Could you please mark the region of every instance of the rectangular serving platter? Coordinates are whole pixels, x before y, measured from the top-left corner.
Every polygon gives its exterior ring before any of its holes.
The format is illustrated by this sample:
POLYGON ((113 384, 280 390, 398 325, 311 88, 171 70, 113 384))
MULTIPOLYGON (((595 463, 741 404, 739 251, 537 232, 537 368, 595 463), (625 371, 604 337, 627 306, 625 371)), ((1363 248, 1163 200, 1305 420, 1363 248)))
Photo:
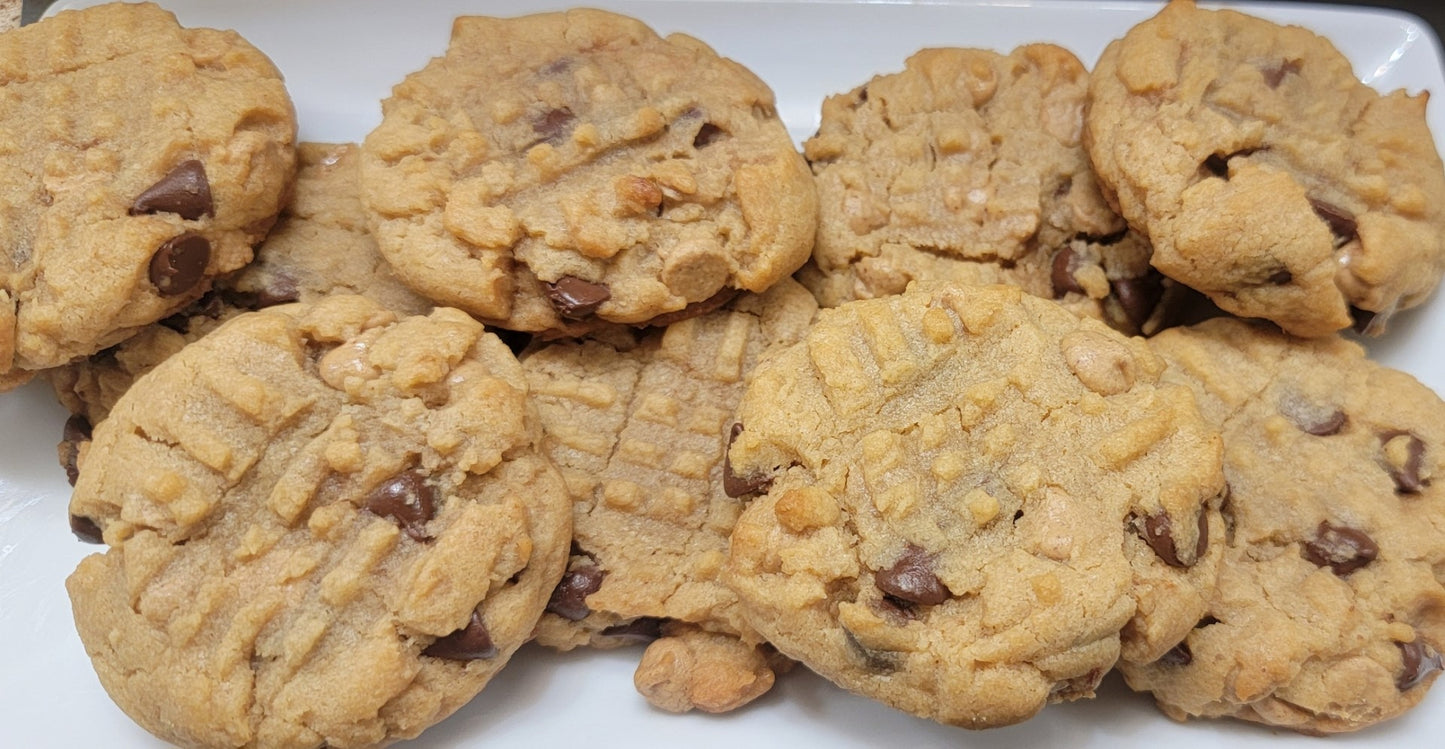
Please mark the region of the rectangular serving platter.
MULTIPOLYGON (((1323 746, 1322 740, 1231 721, 1173 723, 1111 675, 1096 700, 1052 706, 1025 724, 978 734, 917 719, 838 689, 799 667, 760 701, 728 716, 672 715, 650 708, 631 686, 638 649, 558 654, 527 645, 476 700, 408 746, 425 747, 737 747, 741 746, 922 747, 1236 747, 1323 746)), ((980 47, 1006 51, 1022 43, 1050 42, 1065 46, 1090 66, 1107 43, 1156 11, 1159 3, 1088 0, 881 2, 767 2, 750 0, 607 2, 586 2, 639 17, 663 33, 685 31, 749 67, 772 86, 788 129, 799 143, 816 129, 822 99, 899 68, 910 53, 929 46, 980 47)), ((63 581, 81 557, 96 550, 73 539, 65 522, 69 488, 54 456, 65 415, 46 384, 35 382, 0 399, 0 747, 155 747, 164 745, 131 722, 105 695, 75 634, 63 581)), ((296 104, 303 141, 360 141, 380 119, 379 102, 396 82, 445 50, 452 18, 464 14, 509 15, 568 7, 566 3, 474 0, 248 0, 244 2, 161 0, 187 25, 236 29, 278 63, 296 104)), ((1408 15, 1377 10, 1288 3, 1248 3, 1234 6, 1282 22, 1301 24, 1332 39, 1351 60, 1362 80, 1382 90, 1445 91, 1439 42, 1427 25, 1408 15)), ((1397 318, 1387 337, 1366 343, 1374 358, 1415 375, 1439 393, 1445 386, 1445 304, 1437 296, 1424 306, 1397 318)), ((1445 689, 1436 689, 1416 710, 1389 724, 1328 740, 1330 746, 1435 746, 1445 734, 1445 689)), ((1428 117, 1439 144, 1445 131, 1445 99, 1430 102, 1428 117)), ((89 2, 60 2, 49 13, 84 5, 89 2)))

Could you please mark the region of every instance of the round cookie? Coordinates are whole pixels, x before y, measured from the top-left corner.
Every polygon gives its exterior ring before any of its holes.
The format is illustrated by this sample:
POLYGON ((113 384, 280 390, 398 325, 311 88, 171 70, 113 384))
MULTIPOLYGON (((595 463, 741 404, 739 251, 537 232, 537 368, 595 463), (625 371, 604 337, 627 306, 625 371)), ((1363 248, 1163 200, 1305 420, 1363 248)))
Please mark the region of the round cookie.
POLYGON ((153 5, 116 3, 58 15, 0 37, 0 216, 0 368, 0 372, 50 368, 109 346, 196 300, 210 287, 210 279, 244 266, 278 214, 295 171, 295 115, 278 71, 264 55, 231 31, 180 28, 171 14, 153 5))
POLYGON ((1348 61, 1327 40, 1301 28, 1281 26, 1235 12, 1198 10, 1190 0, 1174 0, 1152 19, 1140 24, 1106 48, 1090 81, 1084 141, 1102 184, 1131 226, 1147 234, 1154 248, 1153 265, 1170 277, 1205 293, 1223 309, 1241 316, 1267 318, 1297 336, 1322 336, 1351 325, 1353 307, 1379 333, 1392 313, 1418 304, 1433 290, 1445 268, 1445 172, 1424 118, 1426 98, 1398 91, 1382 96, 1357 80, 1348 61))
POLYGON ((1230 716, 1311 733, 1350 731, 1395 717, 1421 701, 1440 668, 1445 636, 1445 491, 1434 480, 1445 473, 1445 402, 1409 375, 1367 361, 1360 346, 1336 337, 1300 341, 1260 325, 1219 318, 1191 328, 1170 329, 1152 341, 1171 366, 1164 379, 1193 387, 1205 417, 1223 428, 1224 468, 1230 490, 1224 511, 1230 530, 1216 592, 1206 615, 1183 643, 1153 663, 1122 664, 1131 687, 1152 692, 1164 712, 1175 718, 1230 716))
POLYGON ((743 504, 728 482, 724 455, 746 378, 768 348, 801 340, 818 307, 805 289, 787 278, 762 295, 742 295, 721 310, 649 332, 633 347, 591 340, 550 344, 523 355, 523 366, 544 425, 546 451, 563 472, 574 496, 574 539, 570 565, 537 629, 537 642, 564 650, 583 645, 606 647, 651 640, 636 673, 636 686, 654 705, 674 712, 694 708, 717 713, 744 705, 773 686, 775 657, 741 615, 736 597, 720 580, 730 532, 743 504))
POLYGON ((297 149, 300 165, 291 199, 273 231, 257 249, 255 261, 235 275, 217 280, 214 291, 184 310, 99 353, 44 373, 62 403, 76 416, 61 447, 61 460, 73 480, 79 449, 76 439, 87 440, 90 427, 104 419, 118 398, 140 377, 165 359, 241 312, 293 301, 312 302, 332 293, 360 294, 401 315, 426 314, 432 305, 396 279, 371 238, 359 197, 359 148, 350 144, 301 143, 297 149))
POLYGON ((1163 365, 1142 339, 1129 338, 1012 287, 937 286, 822 311, 806 339, 759 364, 740 406, 741 431, 729 452, 730 470, 741 480, 766 490, 741 515, 732 534, 727 579, 741 599, 747 620, 783 653, 842 686, 914 714, 973 729, 1026 720, 1048 702, 1088 697, 1118 658, 1152 662, 1175 645, 1201 617, 1216 574, 1224 530, 1216 505, 1223 488, 1219 436, 1201 420, 1189 389, 1158 382, 1163 365))
POLYGON ((1136 333, 1158 295, 1136 293, 1145 285, 1159 286, 1158 274, 1148 266, 1148 246, 1132 234, 1122 246, 1124 222, 1103 199, 1080 140, 1088 72, 1071 52, 1053 45, 1035 43, 1006 54, 974 49, 925 49, 909 57, 902 72, 877 77, 850 92, 829 97, 823 104, 819 131, 803 145, 819 192, 819 228, 809 285, 825 306, 902 292, 912 280, 1015 285, 1136 333), (1129 299, 1130 314, 1118 307, 1119 298, 1129 299))
POLYGON ((510 18, 458 17, 447 53, 395 87, 383 106, 383 121, 364 141, 364 192, 381 249, 403 280, 431 299, 464 309, 490 323, 513 330, 572 334, 603 323, 649 324, 714 309, 739 289, 761 292, 802 265, 812 247, 817 199, 806 166, 776 114, 772 92, 750 72, 685 34, 660 38, 637 20, 593 9, 510 18))
POLYGON ((67 581, 79 633, 106 691, 126 713, 157 736, 180 745, 297 747, 378 745, 416 735, 472 698, 528 638, 565 566, 572 516, 564 482, 540 448, 541 432, 522 371, 506 346, 458 309, 403 319, 360 296, 336 295, 312 304, 285 305, 239 316, 159 365, 124 395, 95 433, 71 501, 72 525, 102 535, 110 550, 85 558, 67 581))

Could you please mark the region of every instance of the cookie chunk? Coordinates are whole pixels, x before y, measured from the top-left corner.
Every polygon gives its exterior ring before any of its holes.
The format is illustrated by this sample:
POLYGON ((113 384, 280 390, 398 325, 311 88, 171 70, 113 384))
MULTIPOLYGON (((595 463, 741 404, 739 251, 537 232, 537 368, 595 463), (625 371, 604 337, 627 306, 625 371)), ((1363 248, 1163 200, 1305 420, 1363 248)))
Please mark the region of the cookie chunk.
POLYGON ((677 712, 695 707, 712 712, 734 709, 767 691, 775 679, 761 637, 743 620, 735 595, 719 580, 730 533, 743 503, 729 480, 724 455, 747 376, 768 347, 800 340, 817 306, 804 288, 787 278, 762 295, 744 295, 722 310, 648 333, 634 348, 590 341, 551 344, 523 356, 523 364, 547 434, 546 450, 567 478, 574 497, 574 544, 570 566, 538 627, 537 640, 544 645, 565 649, 583 645, 610 647, 652 639, 635 676, 639 690, 657 706, 677 712))
POLYGON ((840 685, 911 713, 973 729, 1026 720, 1047 702, 1087 697, 1118 658, 1151 662, 1171 649, 1201 617, 1216 574, 1224 530, 1216 505, 1223 488, 1219 435, 1201 420, 1189 389, 1158 382, 1163 364, 1146 345, 1011 287, 941 286, 824 310, 804 341, 759 364, 740 406, 741 431, 727 455, 734 479, 766 493, 746 507, 732 534, 727 578, 743 603, 746 620, 781 651, 840 685))
MULTIPOLYGON (((970 49, 927 49, 910 56, 902 72, 877 77, 848 93, 824 101, 819 131, 803 145, 818 186, 820 220, 810 287, 825 306, 902 292, 912 280, 1011 284, 1095 316, 1102 315, 1135 333, 1146 314, 1126 315, 1117 302, 1145 283, 1160 283, 1137 236, 1119 247, 1125 223, 1104 201, 1080 141, 1088 73, 1073 53, 1056 46, 1036 43, 1006 54, 970 49), (1140 243, 1144 253, 1128 251, 1140 243)), ((1132 294, 1133 308, 1158 299, 1132 294)))
MULTIPOLYGON (((240 313, 294 301, 314 302, 331 293, 361 294, 402 315, 425 314, 432 306, 395 278, 369 234, 359 196, 359 150, 355 145, 304 143, 298 147, 300 164, 293 195, 274 230, 256 251, 256 260, 236 275, 218 280, 214 291, 186 309, 93 356, 44 372, 61 402, 89 427, 100 422, 134 381, 180 349, 240 313)), ((62 462, 73 475, 73 460, 80 447, 68 436, 82 433, 70 428, 61 449, 62 462)))
POLYGON ((802 265, 812 247, 817 201, 810 175, 776 114, 772 92, 750 72, 685 34, 660 38, 638 21, 602 11, 576 10, 510 19, 467 17, 456 19, 448 52, 398 85, 383 106, 383 122, 364 141, 363 180, 380 247, 404 281, 436 302, 460 307, 489 322, 513 330, 573 333, 603 322, 641 324, 706 311, 739 289, 761 292, 802 265))
POLYGON ((1246 317, 1268 318, 1297 336, 1321 336, 1351 325, 1351 307, 1372 318, 1371 330, 1378 333, 1393 312, 1419 304, 1435 287, 1445 267, 1445 172, 1425 120, 1426 97, 1398 91, 1383 96, 1358 81, 1348 61, 1325 39, 1298 27, 1284 27, 1235 12, 1198 10, 1190 0, 1177 0, 1106 48, 1091 79, 1084 141, 1103 186, 1132 226, 1146 233, 1154 247, 1153 265, 1168 276, 1205 293, 1224 310, 1246 317))
POLYGON ((171 14, 152 5, 115 3, 59 15, 0 37, 0 248, 0 371, 47 369, 104 348, 193 302, 210 287, 210 279, 243 266, 276 217, 295 171, 295 114, 279 73, 267 58, 233 32, 179 27, 171 14))
POLYGON ((1231 716, 1311 733, 1350 731, 1392 718, 1421 701, 1440 669, 1445 637, 1445 538, 1445 491, 1434 481, 1445 474, 1445 402, 1409 375, 1369 362, 1358 345, 1333 337, 1305 341, 1235 320, 1220 319, 1160 334, 1153 343, 1171 365, 1164 379, 1193 387, 1206 418, 1222 427, 1229 494, 1224 510, 1230 529, 1217 589, 1207 613, 1184 642, 1153 663, 1122 665, 1130 686, 1153 693, 1162 709, 1173 718, 1231 716))
POLYGON ((285 305, 239 316, 161 364, 126 393, 95 433, 71 502, 73 525, 100 532, 110 550, 85 558, 67 581, 78 631, 106 691, 139 725, 180 745, 300 747, 377 745, 416 735, 473 697, 529 636, 565 566, 572 519, 563 478, 540 451, 541 432, 522 371, 506 345, 454 308, 403 319, 362 297, 338 294, 314 304, 285 305))

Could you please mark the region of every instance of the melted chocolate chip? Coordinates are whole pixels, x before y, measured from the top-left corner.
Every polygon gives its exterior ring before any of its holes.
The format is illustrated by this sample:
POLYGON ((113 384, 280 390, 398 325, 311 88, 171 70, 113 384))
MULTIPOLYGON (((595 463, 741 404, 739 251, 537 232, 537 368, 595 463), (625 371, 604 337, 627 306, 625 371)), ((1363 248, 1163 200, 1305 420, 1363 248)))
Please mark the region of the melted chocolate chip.
POLYGON ((288 274, 280 272, 274 272, 264 276, 264 282, 259 288, 252 290, 237 290, 227 294, 227 299, 235 306, 254 311, 277 305, 298 301, 300 297, 296 279, 288 274))
POLYGON ((1397 642, 1402 658, 1402 668, 1395 681, 1397 688, 1403 692, 1421 684, 1427 677, 1445 668, 1441 655, 1421 638, 1417 635, 1416 639, 1408 643, 1397 642))
POLYGON ((1074 276, 1077 254, 1070 247, 1063 247, 1054 256, 1051 263, 1051 279, 1054 299, 1058 299, 1069 293, 1085 293, 1084 289, 1077 281, 1074 276))
POLYGON ((741 290, 724 287, 707 299, 690 303, 682 309, 662 314, 648 320, 644 325, 650 327, 665 327, 684 320, 708 314, 722 307, 740 294, 741 290))
POLYGON ((1333 525, 1327 521, 1322 521, 1317 530, 1315 539, 1308 541, 1302 546, 1301 553, 1305 559, 1320 567, 1328 566, 1338 576, 1342 577, 1372 562, 1378 555, 1378 545, 1366 534, 1352 528, 1333 525))
POLYGON ((421 652, 424 655, 448 660, 465 661, 494 658, 499 652, 478 612, 473 611, 469 623, 463 628, 436 640, 421 652))
POLYGON ((1339 433, 1348 421, 1348 417, 1343 411, 1336 409, 1323 419, 1308 423, 1294 422, 1302 431, 1315 436, 1331 436, 1339 433))
POLYGON ((1336 238, 1337 246, 1347 243, 1357 237, 1357 223, 1352 213, 1342 208, 1321 200, 1311 197, 1307 199, 1316 214, 1327 223, 1331 232, 1336 238))
POLYGON ((570 109, 562 107, 549 110, 540 116, 532 120, 532 129, 540 138, 529 145, 536 145, 543 142, 555 145, 561 142, 569 132, 577 119, 570 109))
POLYGON ((575 320, 583 319, 594 314, 600 306, 611 298, 610 290, 605 284, 591 282, 571 276, 564 276, 552 283, 544 283, 544 291, 554 307, 562 317, 575 320))
POLYGON ((1189 666, 1192 662, 1192 651, 1187 643, 1181 642, 1158 659, 1157 664, 1162 666, 1175 667, 1189 666))
POLYGON ((1425 446, 1420 438, 1408 432, 1396 430, 1380 434, 1382 446, 1394 439, 1403 436, 1408 437, 1406 459, 1404 465, 1398 466, 1387 460, 1381 462, 1394 482, 1398 493, 1413 494, 1421 492, 1428 482, 1421 476, 1425 446))
POLYGON ((617 625, 610 626, 602 630, 601 635, 609 637, 614 637, 628 642, 640 644, 647 644, 661 637, 661 630, 664 619, 657 617, 641 617, 629 622, 617 625))
MULTIPOLYGON (((69 417, 63 426, 62 441, 58 447, 59 455, 69 483, 73 488, 78 478, 78 458, 80 445, 91 440, 92 434, 92 427, 88 420, 82 415, 76 414, 69 417)), ((75 521, 72 517, 72 529, 75 529, 75 521)))
POLYGON ((572 621, 579 621, 592 612, 585 602, 586 597, 597 591, 601 585, 606 573, 594 564, 585 564, 567 570, 562 579, 551 595, 545 610, 572 621))
POLYGON ((90 518, 72 513, 69 517, 71 532, 82 542, 93 544, 103 544, 103 534, 98 525, 90 518))
POLYGON ((863 665, 868 670, 878 672, 896 671, 900 666, 901 657, 898 653, 867 648, 861 644, 853 633, 845 628, 844 633, 850 651, 863 665))
POLYGON ((425 476, 418 471, 412 470, 397 475, 379 485, 368 494, 364 503, 365 509, 377 515, 392 520, 410 537, 418 541, 424 541, 428 538, 424 525, 434 517, 436 506, 436 494, 434 488, 425 483, 425 476))
POLYGON ((1341 409, 1325 404, 1314 403, 1299 395, 1289 394, 1281 398, 1279 404, 1280 412, 1302 431, 1315 436, 1331 436, 1339 433, 1348 422, 1348 417, 1341 409))
POLYGON ((910 542, 892 567, 874 572, 875 585, 887 595, 907 602, 928 605, 940 604, 953 595, 934 573, 934 556, 910 542))
POLYGON ((728 136, 728 133, 716 125, 710 122, 704 122, 700 128, 693 141, 694 148, 702 149, 728 136))
POLYGON ((1267 85, 1272 89, 1278 88, 1287 74, 1298 74, 1301 69, 1301 62, 1297 60, 1281 60, 1279 64, 1261 69, 1261 73, 1267 85))
POLYGON ((1149 319, 1163 294, 1163 281, 1161 275, 1152 270, 1145 275, 1133 278, 1118 279, 1111 282, 1112 291, 1128 320, 1136 327, 1142 327, 1149 319))
POLYGON ((137 197, 129 210, 130 215, 153 214, 163 212, 176 214, 187 220, 196 220, 204 216, 214 216, 214 204, 203 164, 197 160, 188 160, 180 164, 137 197))
POLYGON ((878 598, 872 607, 881 616, 896 626, 904 626, 910 621, 919 620, 919 613, 915 605, 907 601, 886 594, 878 598))
POLYGON ((766 474, 760 474, 747 477, 739 477, 733 471, 728 454, 733 443, 743 430, 743 425, 735 422, 731 427, 724 457, 722 480, 724 492, 728 497, 739 498, 761 492, 766 492, 770 487, 773 481, 772 477, 766 474))
POLYGON ((1100 668, 1094 668, 1083 675, 1065 680, 1054 685, 1050 691, 1050 701, 1070 701, 1093 696, 1103 677, 1106 669, 1100 668))
POLYGON ((149 280, 161 296, 174 296, 182 294, 193 288, 203 277, 210 258, 211 248, 209 242, 203 236, 193 233, 186 233, 165 241, 153 255, 149 264, 149 280))
POLYGON ((1198 536, 1193 560, 1186 562, 1180 559, 1172 534, 1172 521, 1166 513, 1160 512, 1148 516, 1143 520, 1141 537, 1154 551, 1161 560, 1173 567, 1184 568, 1193 566, 1207 552, 1209 529, 1207 511, 1200 511, 1198 518, 1198 536))

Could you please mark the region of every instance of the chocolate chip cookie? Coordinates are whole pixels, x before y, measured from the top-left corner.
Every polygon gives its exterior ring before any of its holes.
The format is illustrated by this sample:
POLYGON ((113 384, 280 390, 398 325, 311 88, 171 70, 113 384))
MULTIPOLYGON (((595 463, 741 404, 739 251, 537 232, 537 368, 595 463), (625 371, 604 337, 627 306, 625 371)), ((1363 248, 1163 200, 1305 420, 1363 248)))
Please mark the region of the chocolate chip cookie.
POLYGON ((414 736, 476 695, 530 634, 566 564, 572 512, 563 479, 540 449, 541 432, 522 371, 508 348, 463 312, 447 308, 404 319, 360 296, 334 295, 312 304, 283 305, 239 316, 159 365, 123 396, 96 430, 69 507, 77 529, 102 536, 110 550, 85 558, 67 581, 78 631, 106 691, 137 722, 163 739, 186 746, 372 746, 414 736))
POLYGON ((313 302, 331 293, 359 293, 402 315, 427 313, 432 305, 396 279, 371 238, 359 197, 359 148, 350 144, 301 143, 297 150, 300 166, 292 196, 274 230, 256 251, 256 260, 235 275, 217 280, 214 291, 189 307, 90 357, 44 372, 61 402, 76 415, 61 446, 62 462, 73 479, 79 446, 73 439, 104 419, 118 398, 140 377, 165 359, 241 312, 293 301, 313 302))
POLYGON ((902 72, 874 77, 869 83, 824 101, 819 131, 803 145, 818 185, 820 221, 812 271, 804 277, 824 305, 903 292, 911 280, 1012 284, 1072 307, 1137 333, 1159 295, 1134 293, 1146 284, 1159 285, 1158 273, 1149 267, 1147 245, 1134 236, 1123 246, 1124 222, 1103 199, 1080 140, 1088 72, 1071 52, 1053 45, 1035 43, 1006 54, 974 49, 925 49, 909 57, 902 72), (1145 253, 1128 251, 1142 243, 1145 253), (1118 305, 1127 298, 1128 313, 1118 305))
POLYGON ((1351 325, 1353 309, 1379 333, 1392 313, 1418 304, 1434 289, 1445 267, 1445 172, 1425 120, 1426 97, 1396 91, 1383 96, 1358 81, 1347 59, 1327 40, 1299 27, 1278 25, 1235 12, 1198 10, 1190 0, 1176 0, 1105 50, 1090 81, 1084 141, 1102 184, 1132 226, 1146 234, 1154 247, 1153 265, 1166 275, 1207 294, 1220 308, 1241 316, 1267 318, 1297 336, 1322 336, 1351 325))
POLYGON ((1445 638, 1445 491, 1433 482, 1445 472, 1445 402, 1412 377, 1366 360, 1360 347, 1337 337, 1300 341, 1266 327, 1221 319, 1163 333, 1152 341, 1171 365, 1164 379, 1193 387, 1206 418, 1222 427, 1229 494, 1224 511, 1229 530, 1217 591, 1205 615, 1184 642, 1153 663, 1126 663, 1121 668, 1132 687, 1153 692, 1161 708, 1173 718, 1231 716, 1312 733, 1350 731, 1397 716, 1420 701, 1440 670, 1445 638))
POLYGON ((278 71, 265 56, 233 32, 179 27, 171 14, 152 5, 115 3, 62 14, 0 37, 0 259, 0 373, 54 367, 109 346, 194 301, 209 288, 211 278, 243 266, 276 217, 295 171, 295 114, 278 71))
POLYGON ((1026 720, 1048 702, 1088 697, 1117 659, 1151 662, 1171 649, 1203 615, 1224 544, 1218 502, 1224 486, 1218 433, 1204 423, 1187 388, 1158 381, 1164 365, 1141 338, 1128 338, 1015 288, 944 285, 824 310, 804 341, 760 363, 739 408, 741 428, 728 454, 730 475, 762 495, 748 504, 733 532, 726 578, 740 596, 747 620, 782 652, 848 689, 918 715, 974 729, 1026 720))
POLYGON ((574 496, 574 545, 568 571, 554 594, 536 634, 541 644, 566 649, 582 645, 602 647, 652 640, 636 673, 636 685, 653 704, 676 712, 696 707, 713 713, 733 709, 768 691, 774 680, 771 657, 758 634, 743 620, 736 597, 720 580, 729 535, 743 504, 736 487, 730 485, 724 455, 747 376, 769 347, 800 340, 817 307, 807 290, 786 278, 763 295, 742 295, 723 309, 649 333, 632 349, 595 340, 552 344, 523 356, 523 364, 545 428, 547 451, 566 476, 574 496))
POLYGON ((750 72, 685 34, 661 38, 640 22, 604 11, 575 10, 507 19, 464 17, 456 19, 448 52, 395 87, 383 106, 383 122, 364 141, 363 180, 380 247, 404 281, 432 300, 465 309, 489 323, 513 330, 574 333, 600 323, 659 324, 712 309, 740 289, 761 292, 802 265, 811 249, 816 221, 816 194, 805 164, 776 115, 772 92, 750 72))

